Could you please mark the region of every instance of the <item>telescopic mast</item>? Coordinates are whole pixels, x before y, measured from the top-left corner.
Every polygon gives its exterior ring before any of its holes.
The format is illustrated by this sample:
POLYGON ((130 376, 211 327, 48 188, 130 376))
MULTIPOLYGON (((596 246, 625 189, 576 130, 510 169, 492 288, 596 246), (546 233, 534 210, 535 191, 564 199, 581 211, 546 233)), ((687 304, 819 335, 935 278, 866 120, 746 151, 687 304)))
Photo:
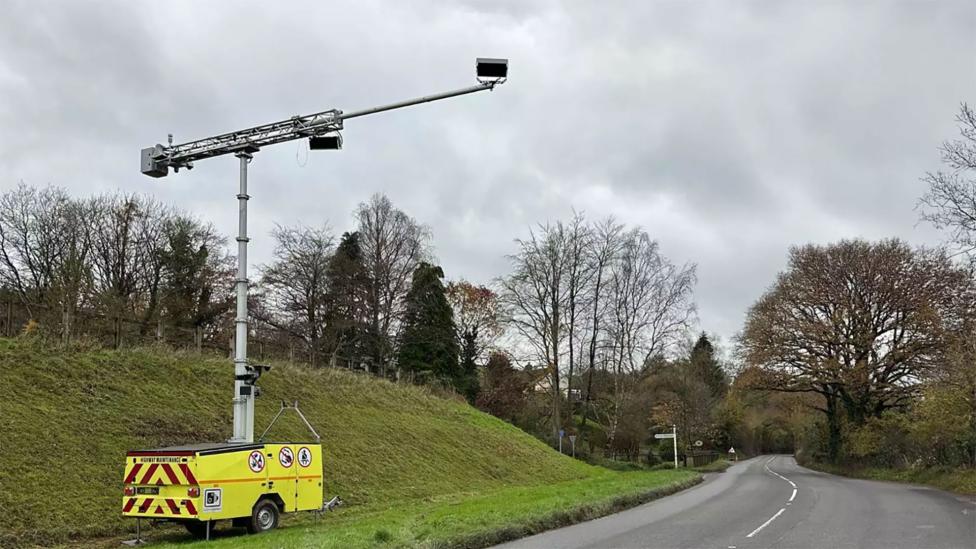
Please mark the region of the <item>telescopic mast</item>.
POLYGON ((141 150, 141 173, 158 178, 167 176, 171 167, 177 173, 181 168, 192 169, 196 161, 231 154, 239 158, 239 191, 237 195, 239 212, 237 273, 235 282, 236 300, 234 365, 235 365, 233 432, 230 442, 243 443, 253 442, 254 424, 254 399, 259 394, 255 382, 268 367, 249 364, 247 357, 248 317, 247 302, 248 287, 247 270, 247 205, 250 198, 247 191, 247 167, 256 152, 266 146, 300 139, 308 138, 312 149, 341 149, 341 132, 345 120, 482 91, 489 91, 507 80, 508 59, 478 58, 476 62, 477 85, 347 113, 335 108, 304 116, 294 116, 287 119, 184 143, 152 146, 141 150))

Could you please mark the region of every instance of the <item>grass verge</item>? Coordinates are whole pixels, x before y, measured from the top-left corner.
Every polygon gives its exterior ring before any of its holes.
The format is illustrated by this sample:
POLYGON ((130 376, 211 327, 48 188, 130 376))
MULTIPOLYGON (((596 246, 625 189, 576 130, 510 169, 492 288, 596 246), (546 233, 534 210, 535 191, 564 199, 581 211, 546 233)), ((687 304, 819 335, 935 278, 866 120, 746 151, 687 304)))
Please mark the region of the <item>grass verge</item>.
MULTIPOLYGON (((670 494, 700 482, 700 475, 690 470, 621 472, 609 471, 583 479, 539 486, 507 488, 480 494, 456 495, 440 501, 398 505, 383 509, 367 507, 343 510, 332 515, 296 522, 290 527, 259 536, 245 536, 238 530, 219 531, 219 536, 205 547, 273 547, 338 549, 415 547, 432 549, 451 548, 475 549, 602 516, 670 494)), ((152 546, 170 548, 195 546, 199 543, 181 540, 152 546)))
POLYGON ((694 467, 693 470, 704 473, 723 472, 727 470, 733 463, 724 459, 720 459, 699 467, 694 467))
POLYGON ((976 469, 960 469, 940 467, 911 469, 893 469, 889 468, 840 466, 813 462, 801 464, 809 468, 837 475, 865 479, 921 484, 961 494, 976 495, 976 469))

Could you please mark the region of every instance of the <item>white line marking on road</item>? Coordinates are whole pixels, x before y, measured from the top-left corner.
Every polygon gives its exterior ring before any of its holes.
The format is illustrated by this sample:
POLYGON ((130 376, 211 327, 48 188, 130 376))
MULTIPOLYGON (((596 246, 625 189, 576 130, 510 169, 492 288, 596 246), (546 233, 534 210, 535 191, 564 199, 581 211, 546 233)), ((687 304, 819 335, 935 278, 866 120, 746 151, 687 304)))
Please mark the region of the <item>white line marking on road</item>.
POLYGON ((765 522, 745 537, 750 538, 759 532, 768 525, 785 511, 785 507, 782 508, 765 522))
POLYGON ((771 458, 764 466, 765 470, 788 482, 795 490, 796 485, 794 482, 787 478, 774 471, 769 468, 769 463, 775 458, 771 458))
MULTIPOLYGON (((789 506, 795 498, 797 493, 797 487, 794 482, 782 475, 770 469, 769 464, 776 458, 774 457, 768 460, 764 465, 765 470, 786 481, 793 487, 792 493, 786 505, 789 506)), ((786 508, 784 507, 745 537, 751 538, 763 529, 784 512, 786 508)))

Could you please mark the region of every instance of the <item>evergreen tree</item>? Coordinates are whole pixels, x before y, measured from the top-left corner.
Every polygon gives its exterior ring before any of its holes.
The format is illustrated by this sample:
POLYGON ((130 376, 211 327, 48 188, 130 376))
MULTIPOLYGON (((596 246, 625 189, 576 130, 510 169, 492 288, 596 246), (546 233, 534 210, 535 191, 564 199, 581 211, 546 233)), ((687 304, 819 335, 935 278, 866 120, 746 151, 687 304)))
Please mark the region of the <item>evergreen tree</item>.
POLYGON ((231 304, 229 294, 220 291, 229 286, 229 272, 222 263, 220 249, 223 245, 222 239, 215 235, 212 227, 204 225, 188 217, 178 216, 170 219, 165 228, 166 247, 160 253, 160 263, 163 274, 160 291, 162 305, 169 323, 182 328, 204 328, 217 322, 219 317, 228 310, 231 304))
POLYGON ((691 351, 689 366, 694 377, 703 382, 708 386, 713 396, 722 398, 727 392, 729 380, 722 366, 715 356, 715 349, 706 335, 703 331, 691 351))
POLYGON ((368 338, 365 316, 365 294, 367 286, 367 279, 363 261, 359 232, 346 232, 342 236, 335 253, 329 261, 326 273, 328 284, 325 300, 326 304, 324 344, 327 361, 334 366, 356 368, 363 364, 366 342, 368 338))
POLYGON ((424 382, 439 380, 459 388, 462 377, 458 361, 460 352, 452 310, 446 298, 442 279, 444 275, 440 267, 421 262, 412 274, 412 285, 407 295, 398 356, 398 367, 402 372, 412 374, 417 381, 424 382))

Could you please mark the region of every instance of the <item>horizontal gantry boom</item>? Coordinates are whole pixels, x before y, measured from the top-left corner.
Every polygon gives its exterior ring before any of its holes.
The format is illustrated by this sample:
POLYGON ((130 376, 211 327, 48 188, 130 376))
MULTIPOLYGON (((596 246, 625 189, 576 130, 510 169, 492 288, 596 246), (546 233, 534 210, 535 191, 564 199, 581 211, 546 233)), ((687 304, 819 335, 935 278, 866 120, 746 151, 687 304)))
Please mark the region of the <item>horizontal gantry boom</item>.
POLYGON ((144 174, 156 177, 166 177, 169 169, 192 168, 195 161, 240 152, 252 153, 267 145, 337 133, 342 130, 344 120, 428 102, 491 89, 501 80, 482 81, 477 85, 448 92, 420 97, 383 106, 346 113, 337 108, 303 116, 294 116, 288 119, 175 145, 164 146, 159 144, 142 150, 141 167, 144 174))

